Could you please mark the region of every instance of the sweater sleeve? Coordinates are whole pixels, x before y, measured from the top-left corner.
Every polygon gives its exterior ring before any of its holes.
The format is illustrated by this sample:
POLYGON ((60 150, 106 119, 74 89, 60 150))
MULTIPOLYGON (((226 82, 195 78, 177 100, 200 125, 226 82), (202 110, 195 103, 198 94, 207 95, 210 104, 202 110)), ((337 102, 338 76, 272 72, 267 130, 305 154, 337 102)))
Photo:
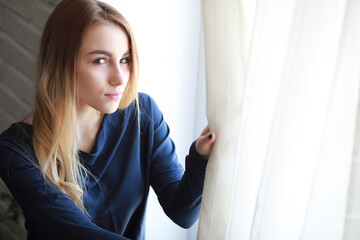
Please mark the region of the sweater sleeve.
POLYGON ((15 199, 21 207, 26 219, 26 227, 28 231, 28 239, 37 239, 41 240, 50 239, 79 239, 96 240, 100 239, 117 240, 123 240, 128 239, 106 230, 99 227, 90 220, 75 204, 72 200, 47 181, 43 177, 35 163, 29 160, 25 155, 20 154, 21 150, 17 151, 4 146, 0 146, 0 176, 7 186, 15 199))
POLYGON ((152 122, 149 137, 152 143, 152 147, 150 165, 150 183, 153 188, 164 211, 175 223, 184 228, 188 228, 192 226, 199 217, 202 193, 204 182, 207 160, 202 159, 195 149, 195 142, 191 145, 189 153, 186 157, 185 162, 185 172, 178 161, 175 149, 175 145, 169 136, 170 131, 168 126, 164 120, 161 112, 158 108, 154 101, 150 98, 151 118, 152 122))

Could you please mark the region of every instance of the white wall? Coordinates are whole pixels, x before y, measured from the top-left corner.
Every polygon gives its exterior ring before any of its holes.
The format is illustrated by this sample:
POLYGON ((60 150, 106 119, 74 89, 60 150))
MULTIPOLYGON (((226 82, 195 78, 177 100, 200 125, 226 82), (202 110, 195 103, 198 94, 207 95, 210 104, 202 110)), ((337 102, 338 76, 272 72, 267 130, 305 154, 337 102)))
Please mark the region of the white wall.
MULTIPOLYGON (((184 166, 184 159, 192 142, 200 133, 202 128, 206 126, 205 111, 205 92, 204 87, 199 88, 201 93, 197 94, 198 79, 204 79, 203 61, 199 60, 201 28, 201 18, 200 1, 188 0, 179 1, 171 0, 139 1, 113 0, 105 0, 117 8, 129 22, 133 30, 138 47, 140 62, 140 83, 139 90, 150 94, 158 104, 171 130, 171 136, 176 145, 179 159, 184 166)), ((183 230, 166 217, 158 203, 155 193, 151 192, 148 204, 146 233, 147 231, 147 239, 170 239, 175 240, 196 239, 197 224, 189 231, 183 230)))

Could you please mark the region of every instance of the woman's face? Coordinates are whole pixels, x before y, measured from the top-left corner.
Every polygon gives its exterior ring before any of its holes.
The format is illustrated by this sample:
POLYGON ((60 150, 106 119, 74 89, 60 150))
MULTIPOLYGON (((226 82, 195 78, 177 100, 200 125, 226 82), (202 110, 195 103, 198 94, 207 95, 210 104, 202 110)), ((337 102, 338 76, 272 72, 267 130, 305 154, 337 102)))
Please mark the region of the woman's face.
POLYGON ((77 87, 78 107, 82 109, 90 107, 102 113, 113 113, 118 107, 125 88, 129 79, 130 71, 130 51, 128 38, 124 30, 117 25, 109 23, 107 24, 102 23, 93 25, 87 32, 84 37, 84 41, 77 60, 78 83, 77 87))

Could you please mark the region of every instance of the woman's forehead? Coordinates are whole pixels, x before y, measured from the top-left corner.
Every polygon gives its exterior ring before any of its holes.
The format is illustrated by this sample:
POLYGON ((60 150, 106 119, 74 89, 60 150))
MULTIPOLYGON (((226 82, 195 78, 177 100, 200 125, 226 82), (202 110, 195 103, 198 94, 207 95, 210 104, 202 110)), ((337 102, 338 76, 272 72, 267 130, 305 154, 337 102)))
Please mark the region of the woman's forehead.
POLYGON ((127 51, 129 48, 129 42, 127 33, 119 26, 115 24, 111 23, 98 23, 91 26, 87 31, 84 36, 83 45, 82 47, 83 51, 105 50, 111 52, 123 52, 123 50, 127 51))

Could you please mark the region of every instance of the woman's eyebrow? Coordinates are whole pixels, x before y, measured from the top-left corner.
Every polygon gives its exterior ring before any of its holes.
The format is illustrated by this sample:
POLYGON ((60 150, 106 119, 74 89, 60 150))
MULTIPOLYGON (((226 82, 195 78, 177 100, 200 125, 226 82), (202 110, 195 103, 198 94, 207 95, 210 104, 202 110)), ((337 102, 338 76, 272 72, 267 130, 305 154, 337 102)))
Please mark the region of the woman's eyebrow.
POLYGON ((123 56, 127 55, 131 53, 131 49, 127 50, 123 55, 123 56))
MULTIPOLYGON (((86 55, 99 54, 105 55, 111 57, 112 55, 111 53, 105 50, 96 50, 92 51, 86 54, 86 55)), ((123 55, 123 56, 127 55, 131 53, 131 49, 127 50, 123 55)))
POLYGON ((104 50, 96 50, 92 51, 86 54, 86 55, 99 54, 105 55, 110 57, 113 55, 109 52, 104 50))

